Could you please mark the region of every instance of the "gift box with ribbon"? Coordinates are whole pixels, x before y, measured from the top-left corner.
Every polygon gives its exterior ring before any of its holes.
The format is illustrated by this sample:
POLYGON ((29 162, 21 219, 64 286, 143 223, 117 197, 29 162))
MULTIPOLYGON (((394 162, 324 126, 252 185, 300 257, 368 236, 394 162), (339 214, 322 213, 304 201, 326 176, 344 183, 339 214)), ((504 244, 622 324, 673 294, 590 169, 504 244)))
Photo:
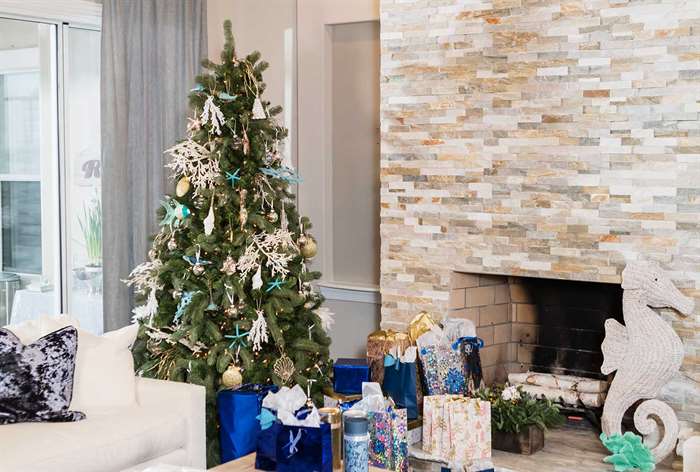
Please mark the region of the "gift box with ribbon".
POLYGON ((363 388, 363 398, 350 409, 363 411, 368 416, 370 441, 369 446, 369 459, 371 464, 377 467, 400 472, 408 472, 408 440, 407 435, 408 425, 406 409, 395 408, 392 401, 384 398, 381 388, 378 383, 364 383, 363 388))
POLYGON ((333 389, 336 393, 347 394, 357 394, 362 392, 362 382, 370 382, 370 376, 369 365, 366 359, 350 359, 344 358, 335 360, 333 370, 334 378, 333 389))
POLYGON ((277 391, 277 386, 271 385, 245 384, 234 390, 221 390, 217 396, 217 407, 220 423, 220 429, 221 459, 222 463, 236 459, 255 451, 257 434, 260 430, 259 423, 256 417, 261 413, 261 406, 264 396, 271 391, 277 391))
POLYGON ((367 357, 370 368, 370 378, 372 382, 376 382, 382 385, 384 373, 384 362, 385 356, 393 350, 401 354, 411 345, 408 334, 397 332, 390 329, 386 330, 379 330, 372 333, 367 337, 367 357))
POLYGON ((458 395, 438 395, 424 397, 423 439, 422 448, 434 458, 458 467, 467 467, 479 461, 490 459, 491 455, 491 425, 490 402, 469 398, 458 395))
POLYGON ((417 372, 417 351, 415 346, 408 347, 403 355, 399 356, 394 353, 390 353, 385 356, 385 372, 382 386, 384 393, 392 399, 398 408, 403 408, 407 410, 407 415, 408 419, 416 419, 418 415, 417 372))
POLYGON ((321 423, 318 410, 309 404, 307 396, 299 385, 292 388, 282 387, 278 392, 269 394, 263 399, 261 412, 258 416, 261 430, 257 437, 256 469, 284 471, 309 471, 332 472, 332 441, 330 425, 326 423, 321 423))
POLYGON ((324 422, 317 427, 288 426, 282 425, 276 438, 277 472, 329 472, 333 471, 331 425, 324 422))

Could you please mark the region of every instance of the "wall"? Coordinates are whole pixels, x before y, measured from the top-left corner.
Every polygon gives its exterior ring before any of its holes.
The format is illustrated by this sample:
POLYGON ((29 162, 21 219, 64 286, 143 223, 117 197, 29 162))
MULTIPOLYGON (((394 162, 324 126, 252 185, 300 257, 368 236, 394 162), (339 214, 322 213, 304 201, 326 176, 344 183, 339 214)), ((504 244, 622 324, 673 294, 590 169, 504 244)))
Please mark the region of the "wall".
MULTIPOLYGON (((332 180, 332 139, 333 55, 332 28, 336 25, 375 21, 379 18, 379 0, 304 0, 298 2, 294 0, 208 0, 209 56, 217 61, 223 44, 222 22, 227 18, 231 18, 238 49, 241 54, 257 49, 271 65, 264 77, 268 86, 264 97, 276 104, 292 103, 291 119, 284 122, 290 127, 291 149, 294 161, 303 180, 297 191, 299 210, 311 219, 314 226, 312 233, 318 242, 319 251, 310 268, 323 271, 322 285, 333 279, 333 193, 329 184, 332 180), (290 68, 289 58, 282 54, 285 49, 280 33, 289 28, 293 29, 293 57, 290 68), (291 90, 287 85, 291 79, 293 84, 291 90)), ((332 341, 331 356, 357 356, 365 351, 367 334, 379 327, 379 300, 376 279, 363 284, 371 288, 361 287, 320 287, 327 300, 326 305, 336 313, 336 322, 331 333, 332 341)), ((339 255, 352 254, 352 249, 339 255)))
POLYGON ((260 52, 263 60, 269 62, 269 67, 263 76, 267 87, 264 93, 264 98, 272 103, 283 107, 283 113, 278 118, 290 131, 284 151, 292 156, 292 160, 296 164, 296 0, 207 0, 208 54, 210 59, 216 62, 220 61, 219 57, 224 43, 223 24, 226 19, 230 19, 238 56, 244 57, 255 50, 260 52))
MULTIPOLYGON (((381 260, 382 327, 402 328, 421 309, 440 315, 447 311, 452 270, 619 283, 625 261, 637 258, 659 260, 685 292, 700 301, 700 273, 698 269, 700 209, 700 52, 700 2, 680 0, 585 1, 581 0, 439 0, 412 1, 382 0, 382 63, 381 260)), ((686 318, 664 311, 663 315, 685 342, 684 375, 700 380, 700 323, 697 314, 686 318)), ((664 392, 683 420, 700 422, 697 384, 679 379, 664 392)))

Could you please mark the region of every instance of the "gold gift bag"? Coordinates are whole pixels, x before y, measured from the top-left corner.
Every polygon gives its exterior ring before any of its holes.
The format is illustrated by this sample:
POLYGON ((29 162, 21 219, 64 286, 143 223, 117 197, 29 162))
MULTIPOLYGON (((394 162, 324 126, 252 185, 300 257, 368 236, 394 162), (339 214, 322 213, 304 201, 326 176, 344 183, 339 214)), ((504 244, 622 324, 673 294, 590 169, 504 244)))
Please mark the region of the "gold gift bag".
POLYGON ((410 344, 407 334, 397 332, 390 329, 386 330, 379 330, 368 335, 367 342, 367 357, 370 368, 370 375, 371 381, 382 384, 384 375, 384 356, 390 352, 395 347, 398 352, 402 353, 410 344))

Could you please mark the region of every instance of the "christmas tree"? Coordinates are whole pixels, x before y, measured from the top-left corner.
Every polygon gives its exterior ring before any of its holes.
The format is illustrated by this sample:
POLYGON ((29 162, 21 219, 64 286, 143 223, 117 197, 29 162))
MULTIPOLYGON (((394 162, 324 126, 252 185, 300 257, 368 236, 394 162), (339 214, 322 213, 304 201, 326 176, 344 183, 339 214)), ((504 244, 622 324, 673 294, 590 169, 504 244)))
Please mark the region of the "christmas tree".
POLYGON ((189 97, 193 115, 187 127, 187 138, 166 151, 176 185, 174 196, 165 196, 159 215, 161 230, 155 235, 148 260, 134 269, 127 282, 141 299, 133 314, 141 326, 133 349, 137 370, 142 376, 200 384, 207 389, 207 453, 209 466, 218 462, 218 434, 215 402, 217 390, 243 383, 308 386, 316 403, 322 402, 322 390, 330 385, 329 338, 326 331, 332 321, 329 311, 321 308, 323 298, 312 290, 311 282, 321 274, 307 270, 305 262, 316 254, 316 244, 309 233, 310 221, 298 215, 289 186, 300 182, 289 157, 278 152, 288 132, 273 119, 282 111, 263 100, 262 72, 269 66, 256 51, 244 58, 237 58, 230 23, 224 23, 226 41, 219 64, 205 60, 206 73, 198 77, 189 97))

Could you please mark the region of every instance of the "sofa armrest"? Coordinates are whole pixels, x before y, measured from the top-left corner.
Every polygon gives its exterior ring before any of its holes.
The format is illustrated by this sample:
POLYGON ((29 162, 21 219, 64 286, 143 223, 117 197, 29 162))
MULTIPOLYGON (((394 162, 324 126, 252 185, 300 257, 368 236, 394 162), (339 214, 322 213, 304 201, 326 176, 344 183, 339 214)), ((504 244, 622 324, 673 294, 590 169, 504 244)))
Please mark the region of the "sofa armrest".
POLYGON ((187 434, 186 447, 188 459, 188 466, 205 469, 206 467, 205 387, 199 385, 137 377, 136 382, 136 396, 139 406, 165 408, 171 411, 178 411, 187 421, 187 434))

